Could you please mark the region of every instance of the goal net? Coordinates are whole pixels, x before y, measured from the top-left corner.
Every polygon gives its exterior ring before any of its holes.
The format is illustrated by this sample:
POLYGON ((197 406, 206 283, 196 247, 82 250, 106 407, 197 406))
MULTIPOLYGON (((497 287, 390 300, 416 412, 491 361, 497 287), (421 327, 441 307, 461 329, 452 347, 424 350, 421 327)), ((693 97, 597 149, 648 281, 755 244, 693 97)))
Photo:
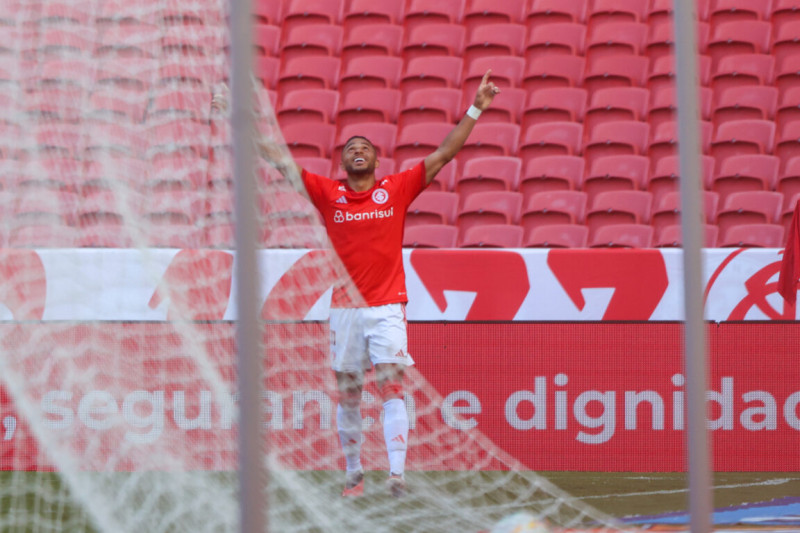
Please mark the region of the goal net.
MULTIPOLYGON (((89 0, 78 2, 11 0, 0 14, 0 223, 3 248, 0 254, 0 436, 0 528, 4 531, 192 531, 234 531, 238 528, 237 459, 238 396, 236 391, 234 225, 231 135, 226 114, 211 109, 211 97, 227 84, 229 40, 223 0, 89 0)), ((412 425, 408 464, 409 497, 397 502, 383 491, 387 462, 382 437, 379 395, 369 375, 364 394, 364 441, 362 459, 367 471, 366 496, 356 501, 341 500, 344 464, 335 427, 336 394, 328 357, 327 308, 333 286, 348 282, 311 204, 285 179, 262 163, 257 165, 260 279, 262 287, 264 446, 268 493, 263 496, 270 531, 487 531, 500 518, 521 510, 567 528, 616 529, 615 522, 532 473, 479 432, 467 430, 457 409, 444 413, 441 394, 413 367, 406 376, 406 402, 412 425)), ((268 93, 255 75, 258 134, 283 143, 268 93)))

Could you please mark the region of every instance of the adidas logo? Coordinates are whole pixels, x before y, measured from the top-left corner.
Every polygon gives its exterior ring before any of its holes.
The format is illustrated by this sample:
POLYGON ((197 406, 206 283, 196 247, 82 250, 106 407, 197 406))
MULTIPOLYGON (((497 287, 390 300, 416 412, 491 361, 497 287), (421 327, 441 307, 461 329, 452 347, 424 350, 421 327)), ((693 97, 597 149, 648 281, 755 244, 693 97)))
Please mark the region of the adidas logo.
POLYGON ((403 436, 404 435, 398 435, 390 440, 393 442, 400 442, 401 444, 405 444, 406 442, 403 436))
POLYGON ((338 198, 335 203, 340 204, 346 204, 348 203, 345 196, 342 196, 338 198))

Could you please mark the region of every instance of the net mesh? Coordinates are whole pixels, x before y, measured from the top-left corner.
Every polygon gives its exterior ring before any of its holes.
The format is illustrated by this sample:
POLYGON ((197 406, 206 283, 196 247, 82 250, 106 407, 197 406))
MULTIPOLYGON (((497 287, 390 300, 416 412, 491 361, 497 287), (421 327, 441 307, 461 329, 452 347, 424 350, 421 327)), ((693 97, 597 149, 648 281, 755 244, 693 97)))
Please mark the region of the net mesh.
MULTIPOLYGON (((238 526, 236 467, 237 406, 232 286, 234 212, 228 116, 211 108, 211 95, 223 91, 229 66, 225 3, 219 0, 41 2, 20 0, 0 13, 0 120, 0 208, 3 245, 0 366, 3 440, 0 527, 3 531, 234 531, 238 526)), ((379 395, 369 377, 365 391, 363 462, 367 470, 367 496, 355 502, 340 500, 344 465, 335 429, 335 388, 327 354, 326 299, 344 276, 314 209, 281 175, 261 163, 257 169, 262 281, 264 288, 264 423, 271 435, 264 454, 270 476, 265 504, 271 531, 479 531, 509 513, 526 509, 558 526, 614 529, 616 523, 527 470, 478 432, 453 432, 441 422, 442 397, 414 368, 406 375, 406 401, 412 425, 408 467, 409 497, 399 502, 385 494, 386 458, 381 429, 379 395)), ((273 113, 267 90, 256 90, 258 135, 281 144, 286 163, 291 161, 273 113)))

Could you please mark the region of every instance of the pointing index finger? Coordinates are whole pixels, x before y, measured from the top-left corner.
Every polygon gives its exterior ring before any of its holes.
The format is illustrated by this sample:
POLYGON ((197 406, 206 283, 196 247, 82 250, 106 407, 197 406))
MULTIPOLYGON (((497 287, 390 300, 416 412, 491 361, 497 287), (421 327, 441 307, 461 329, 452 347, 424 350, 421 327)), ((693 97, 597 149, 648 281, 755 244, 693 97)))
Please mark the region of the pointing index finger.
POLYGON ((481 85, 482 84, 484 85, 487 84, 492 71, 491 69, 488 69, 484 75, 482 79, 481 85))

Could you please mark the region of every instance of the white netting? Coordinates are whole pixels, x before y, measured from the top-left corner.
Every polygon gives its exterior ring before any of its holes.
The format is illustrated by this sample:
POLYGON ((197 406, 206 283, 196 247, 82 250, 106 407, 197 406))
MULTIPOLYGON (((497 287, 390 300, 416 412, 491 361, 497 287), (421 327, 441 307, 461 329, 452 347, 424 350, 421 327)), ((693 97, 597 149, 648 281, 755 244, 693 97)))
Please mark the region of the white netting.
MULTIPOLYGON (((4 531, 232 531, 237 528, 235 351, 232 316, 233 214, 230 139, 225 117, 211 111, 211 95, 223 85, 228 71, 225 8, 221 0, 39 2, 23 0, 4 7, 0 29, 0 112, 2 279, 0 370, 3 432, 0 528, 4 531)), ((611 520, 567 495, 521 465, 477 432, 455 432, 441 422, 441 397, 418 371, 406 375, 406 393, 412 421, 408 498, 397 502, 383 493, 386 463, 375 384, 366 384, 364 461, 368 471, 366 497, 354 502, 340 500, 343 462, 335 430, 335 389, 328 361, 324 301, 341 272, 312 207, 276 173, 259 165, 260 246, 295 248, 265 250, 261 255, 265 293, 266 408, 270 431, 268 512, 271 531, 478 531, 513 511, 526 510, 561 526, 614 528, 611 520)), ((259 93, 258 126, 264 136, 282 142, 266 90, 259 93)))

